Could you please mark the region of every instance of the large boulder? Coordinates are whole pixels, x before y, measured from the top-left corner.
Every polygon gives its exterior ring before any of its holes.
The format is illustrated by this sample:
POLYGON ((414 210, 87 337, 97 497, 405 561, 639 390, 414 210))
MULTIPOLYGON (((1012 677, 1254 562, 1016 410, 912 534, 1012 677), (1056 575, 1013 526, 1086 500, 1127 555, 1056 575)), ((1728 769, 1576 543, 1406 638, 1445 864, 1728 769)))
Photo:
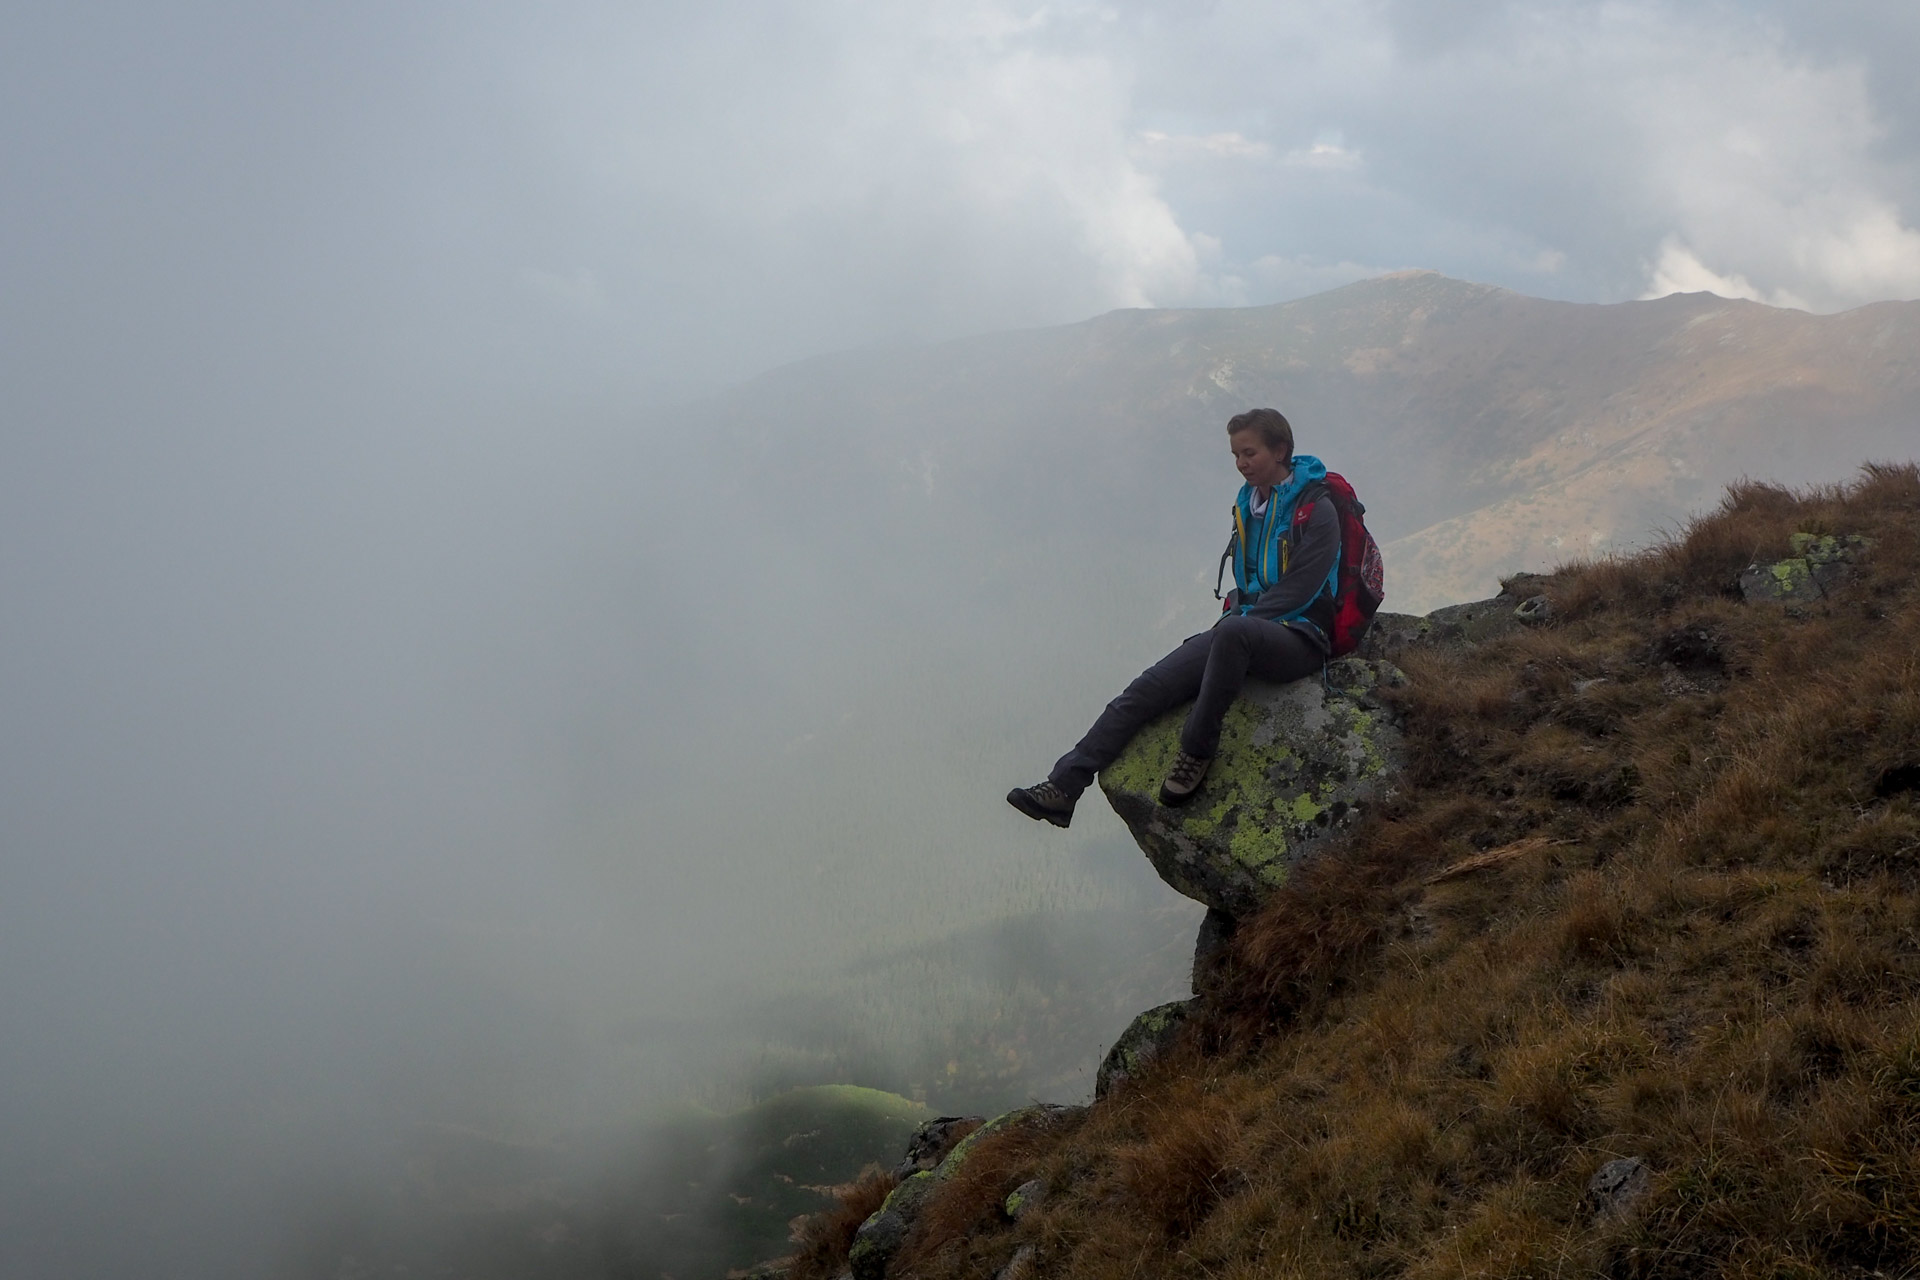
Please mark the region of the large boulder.
POLYGON ((1376 696, 1381 689, 1404 683, 1405 677, 1388 662, 1347 657, 1329 665, 1325 682, 1310 678, 1283 685, 1250 682, 1224 718, 1219 752, 1197 795, 1182 808, 1168 808, 1157 803, 1158 789, 1178 750, 1178 736, 1187 708, 1178 708, 1150 724, 1100 776, 1102 789, 1160 875, 1176 890, 1233 918, 1250 914, 1283 881, 1297 860, 1383 798, 1402 762, 1405 740, 1390 710, 1376 696))
POLYGON ((1452 651, 1469 650, 1529 626, 1540 626, 1550 620, 1551 606, 1542 591, 1549 579, 1536 574, 1516 574, 1502 581, 1500 593, 1493 598, 1442 607, 1422 616, 1382 612, 1375 616, 1359 648, 1360 657, 1390 661, 1412 648, 1430 648, 1452 651))

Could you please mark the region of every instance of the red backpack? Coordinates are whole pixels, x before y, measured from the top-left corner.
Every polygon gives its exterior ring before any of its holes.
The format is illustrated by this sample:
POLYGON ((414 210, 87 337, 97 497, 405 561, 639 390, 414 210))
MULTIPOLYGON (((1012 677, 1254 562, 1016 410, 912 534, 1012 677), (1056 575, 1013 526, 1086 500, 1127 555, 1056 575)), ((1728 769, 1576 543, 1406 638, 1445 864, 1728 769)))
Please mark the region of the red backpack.
MULTIPOLYGON (((1365 507, 1347 480, 1337 473, 1328 472, 1321 483, 1334 507, 1340 527, 1341 547, 1336 576, 1329 635, 1330 657, 1336 658, 1355 652, 1384 598, 1383 563, 1376 541, 1364 524, 1365 507)), ((1230 541, 1216 576, 1215 596, 1224 600, 1223 608, 1231 611, 1237 604, 1237 592, 1222 598, 1218 582, 1232 556, 1235 544, 1230 541)), ((1298 529, 1310 518, 1316 497, 1304 497, 1297 505, 1292 523, 1298 529)))
MULTIPOLYGON (((1334 596, 1330 656, 1339 657, 1355 651, 1384 599, 1382 558, 1377 543, 1364 524, 1365 507, 1348 481, 1340 474, 1328 472, 1323 483, 1340 522, 1341 550, 1334 596)), ((1310 514, 1311 504, 1302 504, 1306 514, 1310 514)), ((1296 524, 1304 517, 1296 514, 1296 524)))

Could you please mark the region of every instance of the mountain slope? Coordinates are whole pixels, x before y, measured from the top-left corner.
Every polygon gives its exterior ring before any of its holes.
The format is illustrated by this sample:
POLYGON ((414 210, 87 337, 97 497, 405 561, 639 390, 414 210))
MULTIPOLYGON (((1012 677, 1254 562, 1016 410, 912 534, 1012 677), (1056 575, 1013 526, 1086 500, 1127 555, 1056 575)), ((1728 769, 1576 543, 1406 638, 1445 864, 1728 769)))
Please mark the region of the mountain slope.
POLYGON ((993 1274, 1026 1245, 1045 1276, 1909 1276, 1920 1253, 1920 665, 1920 471, 1878 468, 1848 488, 1803 494, 1745 485, 1683 538, 1633 559, 1564 569, 1542 584, 1555 620, 1463 654, 1412 654, 1404 705, 1415 758, 1399 801, 1333 854, 1309 866, 1236 936, 1232 979, 1204 1001, 1188 1041, 1061 1136, 983 1144, 927 1210, 893 1273, 928 1278, 993 1274), (1724 588, 1754 554, 1780 558, 1797 532, 1864 535, 1872 544, 1846 579, 1813 604, 1739 603, 1724 588), (1623 1158, 1645 1166, 1644 1193, 1617 1207, 1589 1187, 1600 1168, 1623 1158), (1048 1188, 1043 1204, 1011 1225, 999 1207, 1009 1190, 1035 1177, 1048 1188))
MULTIPOLYGON (((595 641, 612 689, 634 680, 623 628, 667 635, 682 659, 647 667, 628 698, 596 701, 577 749, 595 786, 599 885, 633 902, 712 901, 755 923, 751 947, 709 930, 677 941, 688 967, 775 999, 836 989, 848 963, 1014 916, 1135 911, 1138 925, 1111 931, 1116 948, 1143 954, 1156 946, 1144 908, 1165 891, 1129 878, 1141 863, 1123 829, 1098 806, 1043 842, 1003 804, 1008 787, 1035 781, 1125 681, 1216 615, 1210 588, 1234 487, 1222 425, 1248 404, 1277 403, 1296 419, 1302 449, 1322 455, 1356 482, 1387 552, 1388 608, 1402 610, 1492 594, 1494 574, 1647 539, 1744 472, 1801 482, 1842 477, 1866 457, 1912 455, 1908 428, 1920 407, 1920 304, 1886 304, 1826 318, 1696 295, 1612 306, 1574 306, 1414 272, 1268 308, 1114 313, 1079 324, 894 351, 844 353, 777 370, 685 412, 680 467, 636 455, 633 470, 658 465, 647 576, 614 564, 604 591, 630 602, 595 641), (670 751, 651 739, 621 768, 603 744, 633 734, 634 706, 677 706, 670 751), (671 591, 652 580, 655 562, 672 564, 671 591)), ((911 1060, 946 1010, 898 990, 886 1015, 849 1011, 849 1023, 890 1024, 888 1051, 911 1060)))
MULTIPOLYGON (((1075 326, 985 337, 903 352, 852 353, 778 370, 719 400, 717 416, 761 459, 813 492, 883 487, 937 521, 949 501, 1013 517, 1018 530, 1045 539, 1110 503, 1133 511, 1222 505, 1223 469, 1214 454, 1225 418, 1245 407, 1272 403, 1293 418, 1300 446, 1356 480, 1388 547, 1394 606, 1416 611, 1484 592, 1495 574, 1579 552, 1645 542, 1744 474, 1787 482, 1836 480, 1865 459, 1906 455, 1920 436, 1920 303, 1882 303, 1837 316, 1817 316, 1699 294, 1608 306, 1558 303, 1416 271, 1370 280, 1295 302, 1260 308, 1113 313, 1075 326)), ((1139 535, 1179 536, 1147 514, 1139 535)))

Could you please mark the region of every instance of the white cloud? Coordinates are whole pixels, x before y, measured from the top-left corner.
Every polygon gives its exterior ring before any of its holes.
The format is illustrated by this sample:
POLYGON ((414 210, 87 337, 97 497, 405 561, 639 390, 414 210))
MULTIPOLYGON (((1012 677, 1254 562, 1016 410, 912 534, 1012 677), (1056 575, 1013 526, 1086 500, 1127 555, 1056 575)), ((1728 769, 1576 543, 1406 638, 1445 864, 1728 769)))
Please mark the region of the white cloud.
POLYGON ((1742 274, 1720 274, 1707 267, 1691 249, 1674 237, 1670 237, 1662 244, 1659 256, 1650 269, 1650 284, 1642 298, 1653 299, 1677 293, 1708 292, 1724 298, 1759 301, 1770 305, 1806 309, 1804 301, 1796 296, 1779 292, 1764 294, 1742 274))
POLYGON ((1920 167, 1911 149, 1920 136, 1920 97, 1900 89, 1902 68, 1868 33, 1912 29, 1890 0, 1863 0, 1821 23, 1817 47, 1782 24, 1793 7, 1616 0, 1600 6, 1548 0, 1456 0, 1435 4, 1273 6, 1226 0, 1188 22, 1163 21, 1139 48, 1140 109, 1182 127, 1159 129, 1167 145, 1140 151, 1182 218, 1197 210, 1225 245, 1225 261, 1418 261, 1451 273, 1524 288, 1549 279, 1562 296, 1609 300, 1687 282, 1827 311, 1889 296, 1920 296, 1920 209, 1920 167), (1254 168, 1207 165, 1199 140, 1230 135, 1246 149, 1268 146, 1277 163, 1254 168))
POLYGON ((1889 205, 1870 197, 1861 200, 1846 222, 1824 226, 1797 242, 1796 260, 1830 285, 1839 299, 1855 302, 1890 296, 1920 297, 1920 232, 1903 224, 1889 205))
POLYGON ((1878 152, 1885 128, 1868 94, 1862 65, 1856 61, 1816 61, 1785 44, 1778 30, 1757 25, 1714 29, 1665 17, 1643 36, 1677 52, 1662 55, 1637 38, 1624 41, 1621 52, 1638 60, 1626 106, 1644 141, 1642 174, 1648 195, 1671 227, 1649 272, 1649 291, 1659 293, 1684 280, 1724 294, 1825 311, 1892 296, 1920 296, 1920 233, 1904 223, 1890 193, 1900 183, 1878 152))
MULTIPOLYGON (((532 88, 575 168, 595 175, 611 205, 656 218, 670 214, 703 246, 736 255, 727 273, 763 296, 808 300, 815 313, 784 340, 805 349, 1074 319, 1109 308, 1228 300, 1233 290, 1202 269, 1195 243, 1167 203, 1158 177, 1138 161, 1130 59, 1103 35, 1115 19, 1092 6, 951 0, 904 8, 869 1, 829 8, 784 7, 776 39, 730 3, 664 52, 653 24, 635 19, 592 55, 602 64, 582 72, 577 46, 532 88)), ((650 278, 627 286, 635 306, 659 289, 658 245, 635 240, 628 252, 650 258, 650 278)), ((1225 131, 1197 143, 1215 156, 1265 154, 1261 145, 1225 131)), ((690 262, 677 293, 705 289, 713 277, 690 262)))
POLYGON ((1201 135, 1178 135, 1150 129, 1139 135, 1142 144, 1163 156, 1179 154, 1234 160, 1271 161, 1274 156, 1273 148, 1265 142, 1251 140, 1235 130, 1201 135))
POLYGON ((1361 159, 1359 153, 1343 146, 1336 142, 1318 141, 1307 147, 1290 150, 1285 157, 1285 162, 1291 166, 1327 170, 1352 170, 1360 167, 1361 159))
POLYGON ((526 275, 524 287, 598 326, 608 354, 637 350, 668 367, 749 369, 835 347, 1070 320, 1116 306, 1267 302, 1337 285, 1387 266, 1415 266, 1564 297, 1606 301, 1687 286, 1825 309, 1920 292, 1919 167, 1890 143, 1888 98, 1873 96, 1863 45, 1837 34, 1815 51, 1741 5, 1654 0, 1448 0, 1441 6, 1228 0, 1206 5, 934 0, 916 6, 716 0, 698 9, 565 5, 513 29, 512 56, 469 59, 519 77, 487 127, 488 146, 520 145, 543 166, 535 183, 474 180, 507 246, 493 261, 580 264, 526 275))

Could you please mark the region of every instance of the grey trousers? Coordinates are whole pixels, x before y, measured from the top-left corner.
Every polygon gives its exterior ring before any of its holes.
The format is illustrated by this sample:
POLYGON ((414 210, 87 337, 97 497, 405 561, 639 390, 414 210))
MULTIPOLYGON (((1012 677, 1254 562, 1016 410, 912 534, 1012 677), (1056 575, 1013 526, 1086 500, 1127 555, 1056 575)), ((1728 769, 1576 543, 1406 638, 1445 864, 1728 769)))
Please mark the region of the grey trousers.
POLYGON ((1293 681, 1320 670, 1327 659, 1317 644, 1303 632, 1277 622, 1241 616, 1226 617, 1208 631, 1192 636, 1130 683, 1124 692, 1110 702, 1080 742, 1056 763, 1048 779, 1068 794, 1077 796, 1090 786, 1098 772, 1117 758, 1138 731, 1156 717, 1186 701, 1194 700, 1181 734, 1181 748, 1189 754, 1209 758, 1217 752, 1222 719, 1249 676, 1275 682, 1293 681))

